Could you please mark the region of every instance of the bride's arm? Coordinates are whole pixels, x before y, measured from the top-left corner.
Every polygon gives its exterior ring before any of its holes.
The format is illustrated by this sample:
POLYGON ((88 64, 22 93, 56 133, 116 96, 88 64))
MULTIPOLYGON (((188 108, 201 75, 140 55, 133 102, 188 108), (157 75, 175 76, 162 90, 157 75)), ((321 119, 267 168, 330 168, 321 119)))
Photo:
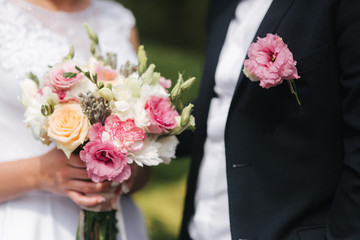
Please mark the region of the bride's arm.
POLYGON ((135 51, 136 52, 138 51, 139 41, 138 31, 136 26, 135 26, 131 29, 130 36, 130 43, 132 44, 133 48, 135 51))
POLYGON ((53 149, 44 155, 37 157, 20 160, 16 161, 0 163, 0 202, 7 201, 20 196, 28 192, 35 190, 41 190, 68 196, 76 203, 81 206, 94 206, 105 201, 104 197, 99 194, 102 192, 108 190, 110 186, 109 182, 97 183, 92 183, 87 174, 85 163, 81 161, 79 157, 73 154, 70 159, 67 159, 63 152, 57 149, 53 149), (86 196, 83 194, 96 194, 93 196, 86 196))

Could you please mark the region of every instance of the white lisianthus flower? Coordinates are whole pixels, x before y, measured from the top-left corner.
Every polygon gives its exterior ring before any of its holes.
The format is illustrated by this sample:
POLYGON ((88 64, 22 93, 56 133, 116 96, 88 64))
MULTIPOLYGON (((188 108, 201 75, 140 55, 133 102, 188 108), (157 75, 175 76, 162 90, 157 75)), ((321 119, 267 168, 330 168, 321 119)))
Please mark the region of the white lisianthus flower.
POLYGON ((145 102, 144 102, 139 99, 135 99, 134 97, 131 102, 131 109, 132 117, 135 121, 136 126, 137 126, 143 129, 147 129, 148 125, 149 127, 151 123, 148 117, 148 115, 145 109, 145 102))
POLYGON ((131 87, 128 86, 123 84, 118 83, 118 84, 113 85, 112 90, 114 97, 115 100, 118 101, 126 101, 132 98, 132 91, 131 87))
POLYGON ((118 112, 120 112, 124 113, 129 111, 130 109, 130 105, 127 101, 123 101, 119 100, 121 101, 113 101, 114 106, 118 112))
POLYGON ((50 87, 46 86, 47 87, 43 87, 40 91, 41 93, 36 96, 37 98, 41 99, 42 104, 46 104, 50 99, 53 104, 58 104, 59 102, 58 95, 55 93, 53 91, 50 87))
POLYGON ((110 104, 112 111, 112 113, 117 115, 120 119, 121 121, 125 121, 130 118, 134 118, 131 109, 131 101, 133 101, 132 93, 132 89, 129 86, 119 83, 117 84, 116 84, 112 87, 112 91, 114 99, 110 104))
POLYGON ((119 117, 121 121, 125 121, 128 119, 133 118, 133 116, 130 110, 130 104, 126 101, 111 101, 110 104, 110 106, 112 110, 112 114, 113 114, 119 117))
POLYGON ((133 97, 138 98, 140 97, 140 91, 142 83, 142 81, 133 75, 130 75, 129 77, 125 79, 125 84, 131 88, 132 89, 132 93, 133 97))
POLYGON ((118 74, 114 80, 110 81, 104 81, 105 86, 107 86, 108 83, 109 85, 109 83, 113 85, 118 84, 124 84, 125 80, 124 76, 120 74, 118 74))
POLYGON ((167 98, 169 97, 169 93, 160 85, 149 85, 145 84, 141 87, 140 94, 140 98, 142 101, 146 101, 152 97, 155 96, 163 98, 167 98))
POLYGON ((95 65, 99 63, 98 62, 92 55, 87 63, 83 68, 85 68, 82 70, 87 70, 91 72, 91 73, 95 73, 95 65))
POLYGON ((24 121, 27 126, 31 128, 32 133, 35 138, 42 141, 42 142, 47 144, 50 143, 49 138, 47 135, 47 123, 48 121, 46 117, 42 115, 40 110, 42 105, 48 104, 50 102, 55 105, 59 103, 57 94, 54 93, 50 87, 46 86, 39 90, 31 100, 25 111, 24 115, 25 119, 24 121))
POLYGON ((43 103, 42 99, 36 98, 34 98, 29 104, 26 109, 24 115, 25 119, 24 121, 29 128, 30 126, 30 128, 35 139, 41 140, 41 141, 45 142, 47 139, 47 132, 46 128, 47 122, 47 118, 43 116, 40 110, 43 103))
POLYGON ((20 98, 21 103, 26 107, 30 104, 32 100, 35 96, 38 91, 39 90, 37 85, 33 80, 26 78, 24 81, 20 82, 20 86, 22 91, 22 98, 20 98))
POLYGON ((170 160, 176 157, 175 156, 176 148, 179 142, 176 136, 170 136, 168 137, 162 138, 162 139, 157 141, 162 144, 159 150, 159 154, 162 159, 163 159, 164 163, 168 164, 172 161, 170 160))
POLYGON ((141 150, 134 152, 131 153, 129 157, 136 163, 141 166, 145 165, 148 166, 156 166, 164 162, 160 157, 159 152, 159 150, 161 146, 161 144, 154 139, 156 138, 153 138, 149 137, 145 139, 143 148, 141 150))

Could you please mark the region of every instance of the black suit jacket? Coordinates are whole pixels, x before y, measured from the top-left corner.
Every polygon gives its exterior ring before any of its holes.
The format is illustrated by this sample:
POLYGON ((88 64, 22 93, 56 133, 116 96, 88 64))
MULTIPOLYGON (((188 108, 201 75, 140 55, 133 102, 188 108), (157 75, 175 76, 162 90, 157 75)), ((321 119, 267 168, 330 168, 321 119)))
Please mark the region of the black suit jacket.
MULTIPOLYGON (((301 79, 295 80, 302 105, 298 106, 294 96, 290 94, 287 83, 265 90, 241 74, 230 108, 225 131, 226 161, 231 233, 232 239, 281 240, 360 240, 360 0, 274 0, 255 36, 265 37, 267 33, 275 33, 282 37, 294 56, 301 79)), ((228 27, 238 1, 230 0, 214 0, 211 4, 209 18, 207 51, 201 88, 195 110, 197 126, 194 136, 193 158, 188 181, 188 189, 180 239, 190 239, 187 232, 188 224, 194 212, 194 199, 199 166, 203 156, 203 147, 206 136, 206 122, 211 98, 216 96, 213 90, 215 70, 228 27)))

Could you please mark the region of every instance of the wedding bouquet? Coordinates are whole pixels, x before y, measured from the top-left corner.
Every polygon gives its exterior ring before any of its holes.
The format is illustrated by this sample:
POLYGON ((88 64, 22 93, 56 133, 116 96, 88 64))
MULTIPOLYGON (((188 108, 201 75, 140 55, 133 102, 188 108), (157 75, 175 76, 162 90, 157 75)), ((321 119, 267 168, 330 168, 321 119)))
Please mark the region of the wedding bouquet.
MULTIPOLYGON (((136 164, 140 166, 155 166, 161 163, 170 163, 171 159, 175 157, 175 150, 178 143, 176 136, 187 129, 195 129, 195 120, 191 113, 194 105, 190 104, 184 107, 181 98, 182 92, 191 87, 196 78, 190 78, 185 81, 180 73, 176 85, 170 90, 172 81, 166 79, 156 72, 154 64, 147 65, 147 59, 143 45, 138 48, 138 66, 133 66, 127 63, 118 70, 116 66, 116 55, 111 53, 102 56, 99 49, 97 35, 90 27, 85 26, 92 43, 90 48, 92 56, 87 63, 77 63, 73 59, 75 49, 71 48, 69 54, 60 62, 50 67, 49 71, 43 76, 43 83, 41 87, 38 79, 32 72, 21 84, 23 95, 21 100, 25 107, 25 123, 30 127, 35 138, 41 140, 45 145, 54 141, 59 149, 63 151, 68 158, 73 154, 79 153, 82 161, 86 162, 88 175, 94 182, 109 181, 121 184, 129 178, 131 174, 130 164, 136 164)), ((117 200, 99 211, 92 209, 82 210, 82 217, 79 223, 77 239, 116 239, 116 220, 117 200)))

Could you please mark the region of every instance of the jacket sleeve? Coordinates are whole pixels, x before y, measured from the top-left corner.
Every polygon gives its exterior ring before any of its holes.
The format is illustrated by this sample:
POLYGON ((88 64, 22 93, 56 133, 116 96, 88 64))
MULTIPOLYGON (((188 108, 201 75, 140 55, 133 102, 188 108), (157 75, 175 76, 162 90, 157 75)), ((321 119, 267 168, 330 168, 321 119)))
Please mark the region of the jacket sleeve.
POLYGON ((344 161, 342 174, 329 216, 326 235, 328 240, 351 240, 360 239, 360 0, 340 0, 337 10, 337 15, 333 16, 335 37, 337 46, 339 67, 341 76, 340 83, 340 88, 342 92, 343 132, 344 161))

